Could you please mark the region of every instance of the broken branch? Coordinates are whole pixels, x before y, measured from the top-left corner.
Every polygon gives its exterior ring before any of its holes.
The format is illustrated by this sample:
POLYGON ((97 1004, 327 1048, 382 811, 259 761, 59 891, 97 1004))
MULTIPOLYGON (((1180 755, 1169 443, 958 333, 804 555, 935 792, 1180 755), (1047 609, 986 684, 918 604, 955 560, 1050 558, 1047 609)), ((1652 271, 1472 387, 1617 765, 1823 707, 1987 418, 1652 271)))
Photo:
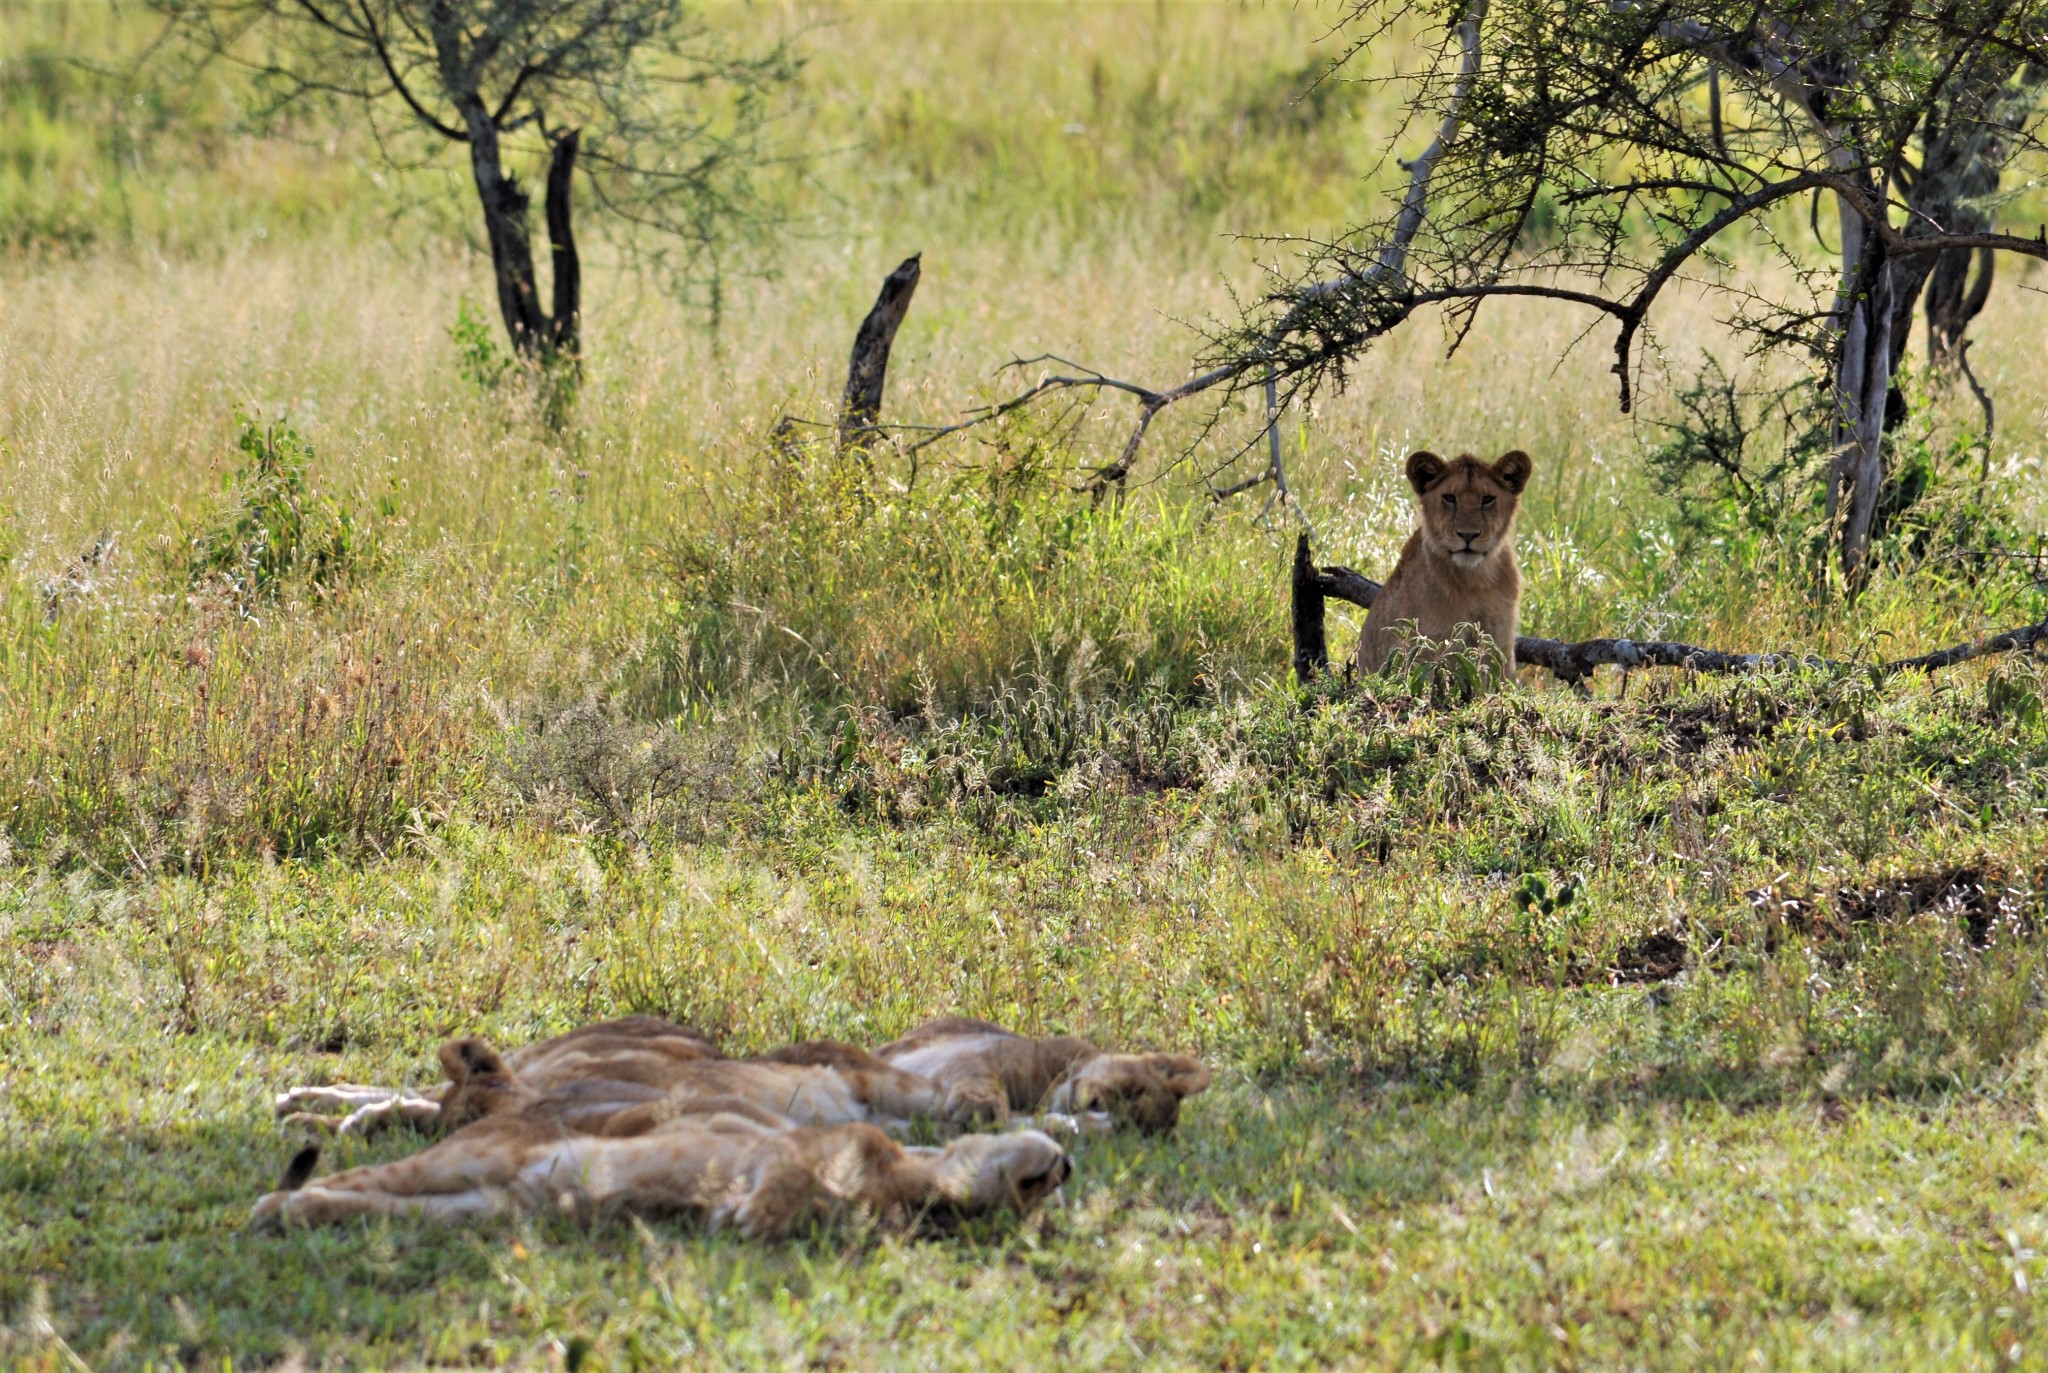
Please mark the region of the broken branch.
POLYGON ((875 432, 892 344, 904 319, 921 276, 921 253, 907 258, 885 278, 877 300, 859 328, 850 359, 839 426, 839 446, 842 453, 866 442, 875 432))

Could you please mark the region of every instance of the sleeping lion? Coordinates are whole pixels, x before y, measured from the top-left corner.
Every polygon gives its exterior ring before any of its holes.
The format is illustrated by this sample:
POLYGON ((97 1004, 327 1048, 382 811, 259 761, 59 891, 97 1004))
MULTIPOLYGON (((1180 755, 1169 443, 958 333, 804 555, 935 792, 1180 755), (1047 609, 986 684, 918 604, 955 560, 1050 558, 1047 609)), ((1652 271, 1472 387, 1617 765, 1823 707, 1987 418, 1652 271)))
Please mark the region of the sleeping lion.
POLYGON ((1210 1071, 1195 1058, 1169 1053, 1127 1054, 1101 1051, 1090 1041, 1073 1036, 1023 1037, 985 1020, 941 1016, 877 1051, 878 1059, 957 1091, 1000 1096, 1013 1111, 1067 1114, 1104 1113, 1111 1121, 1154 1133, 1175 1127, 1182 1099, 1208 1088, 1210 1071))
POLYGON ((564 1128, 597 1134, 615 1114, 631 1111, 640 1120, 684 1114, 705 1097, 739 1097, 808 1126, 871 1123, 900 1134, 916 1119, 953 1129, 1005 1122, 1012 1112, 1050 1113, 1037 1123, 1069 1132, 1097 1132, 1123 1122, 1153 1131, 1173 1128, 1182 1098, 1206 1089, 1210 1073, 1200 1062, 1182 1055, 1106 1053, 1077 1037, 1026 1038, 984 1021, 947 1017, 929 1022, 874 1054, 837 1041, 809 1041, 745 1060, 727 1059, 702 1035, 650 1015, 596 1024, 501 1055, 481 1038, 451 1039, 438 1052, 448 1082, 433 1095, 350 1085, 298 1088, 277 1097, 278 1114, 334 1130, 333 1120, 311 1113, 320 1106, 350 1110, 337 1131, 362 1134, 399 1120, 427 1132, 451 1130, 491 1115, 530 1108, 543 1109, 564 1128))
POLYGON ((648 1217, 689 1216, 717 1229, 732 1226, 750 1238, 780 1237, 801 1226, 859 1212, 892 1227, 904 1228, 1004 1210, 1029 1211, 1069 1178, 1072 1165, 1059 1144, 1039 1132, 963 1136, 942 1148, 907 1148, 867 1123, 807 1128, 743 1098, 704 1098, 695 1111, 627 1133, 615 1117, 609 1134, 586 1134, 566 1129, 544 1109, 520 1108, 472 1122, 413 1157, 342 1172, 308 1183, 318 1148, 300 1151, 279 1188, 256 1201, 251 1220, 260 1227, 331 1224, 362 1216, 407 1216, 459 1220, 551 1208, 586 1220, 625 1212, 648 1217))

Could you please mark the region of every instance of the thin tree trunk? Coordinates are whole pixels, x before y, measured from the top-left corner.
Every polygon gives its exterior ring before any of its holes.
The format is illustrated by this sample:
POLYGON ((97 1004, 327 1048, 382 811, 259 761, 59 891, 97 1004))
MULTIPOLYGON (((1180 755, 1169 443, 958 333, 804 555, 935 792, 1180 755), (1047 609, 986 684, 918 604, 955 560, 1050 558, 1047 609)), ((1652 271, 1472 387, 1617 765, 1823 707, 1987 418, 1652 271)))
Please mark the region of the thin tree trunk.
POLYGON ((1833 390, 1833 456, 1830 462, 1825 512, 1830 539, 1838 537, 1842 504, 1850 479, 1852 434, 1858 412, 1856 407, 1862 392, 1862 372, 1867 359, 1868 301, 1859 299, 1863 286, 1861 271, 1866 234, 1863 216, 1844 197, 1836 196, 1841 239, 1842 275, 1836 298, 1836 317, 1843 334, 1837 358, 1833 390))
POLYGON ((1886 410, 1892 375, 1891 329, 1892 325, 1891 263, 1879 260, 1871 277, 1871 290, 1857 308, 1866 321, 1864 354, 1854 416, 1843 457, 1848 499, 1840 534, 1840 564, 1850 589, 1859 591, 1868 576, 1866 561, 1875 513, 1884 476, 1883 449, 1886 410))
POLYGON ((1952 374, 1961 368, 1961 353, 1967 328, 1988 302, 1995 271, 1996 253, 1984 248, 1975 254, 1960 251, 1941 254, 1928 282, 1925 302, 1929 364, 1938 371, 1952 374), (1970 274, 1973 260, 1977 268, 1974 277, 1970 274))
POLYGON ((572 218, 573 177, 581 133, 572 129, 554 139, 546 185, 545 212, 551 255, 553 308, 549 322, 552 360, 575 364, 580 357, 580 260, 573 235, 572 218))
POLYGON ((515 351, 526 357, 542 357, 547 351, 552 331, 539 303, 528 221, 529 199, 515 179, 503 170, 498 131, 479 97, 471 94, 461 102, 469 144, 474 182, 483 208, 502 318, 515 351))
POLYGON ((1298 684, 1305 686, 1318 673, 1327 671, 1329 664, 1325 625, 1326 620, 1325 593, 1318 568, 1312 563, 1309 534, 1305 531, 1298 535, 1292 579, 1292 624, 1294 648, 1294 667, 1298 684))

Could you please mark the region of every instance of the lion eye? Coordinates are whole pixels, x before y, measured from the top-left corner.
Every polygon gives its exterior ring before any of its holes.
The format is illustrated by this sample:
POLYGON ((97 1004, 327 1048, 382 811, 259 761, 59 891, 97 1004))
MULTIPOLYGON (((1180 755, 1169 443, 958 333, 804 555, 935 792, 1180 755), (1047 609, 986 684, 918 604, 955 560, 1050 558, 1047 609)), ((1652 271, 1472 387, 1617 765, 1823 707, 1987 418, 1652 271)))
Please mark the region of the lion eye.
POLYGON ((1482 508, 1490 508, 1494 506, 1496 502, 1496 498, 1491 495, 1487 495, 1482 498, 1481 504, 1482 508))
POLYGON ((1442 501, 1445 507, 1454 510, 1457 506, 1457 501, 1455 496, 1447 493, 1442 496, 1442 501))

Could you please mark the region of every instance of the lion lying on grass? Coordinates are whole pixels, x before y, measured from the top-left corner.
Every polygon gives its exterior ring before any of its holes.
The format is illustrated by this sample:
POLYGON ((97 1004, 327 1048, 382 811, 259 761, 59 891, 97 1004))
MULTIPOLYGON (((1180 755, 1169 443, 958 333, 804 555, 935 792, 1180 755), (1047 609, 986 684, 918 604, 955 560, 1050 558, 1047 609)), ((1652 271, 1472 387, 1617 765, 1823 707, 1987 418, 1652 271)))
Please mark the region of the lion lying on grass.
POLYGON ((653 1016, 635 1016, 585 1027, 502 1055, 481 1038, 450 1039, 438 1052, 447 1082, 434 1096, 350 1085, 298 1089, 278 1097, 278 1112, 302 1119, 310 1106, 349 1110, 339 1130, 356 1134, 399 1119, 446 1137, 414 1157, 309 1181, 318 1148, 300 1151, 279 1188, 256 1202, 254 1222, 323 1224, 363 1215, 411 1215, 455 1219, 553 1207, 578 1216, 691 1214, 759 1237, 856 1209, 896 1225, 1037 1205, 1073 1171, 1063 1149, 1041 1129, 961 1136, 942 1148, 910 1148, 891 1138, 921 1120, 948 1131, 1011 1121, 1010 1111, 1050 1111, 1036 1122, 1080 1134, 1128 1123, 1153 1131, 1173 1128, 1182 1098, 1207 1088, 1209 1071, 1186 1055, 1107 1053, 1083 1039, 1021 1037, 988 1022, 949 1017, 930 1022, 875 1053, 835 1041, 811 1041, 748 1059, 729 1059, 706 1037, 653 1016))
POLYGON ((593 1091, 592 1109, 602 1111, 606 1091, 632 1105, 665 1093, 684 1065, 724 1059, 714 1042, 695 1030, 649 1015, 635 1015, 591 1025, 523 1047, 503 1057, 482 1040, 465 1038, 444 1042, 438 1057, 448 1080, 438 1091, 423 1093, 349 1083, 295 1088, 278 1096, 275 1107, 281 1117, 346 1134, 368 1134, 396 1122, 428 1132, 453 1128, 579 1081, 613 1085, 593 1091), (338 1123, 320 1111, 347 1111, 338 1123))
POLYGON ((689 1113, 702 1098, 739 1098, 810 1127, 870 1122, 900 1135, 919 1119, 950 1130, 1006 1121, 1012 1111, 1049 1114, 1040 1123, 1070 1132, 1095 1132, 1125 1122, 1149 1131, 1173 1128, 1182 1098, 1206 1089, 1210 1073, 1198 1061, 1178 1054, 1109 1054, 1075 1037, 1027 1038, 984 1021, 948 1017, 929 1022, 874 1054, 836 1041, 812 1041, 744 1060, 727 1059, 699 1033, 648 1015, 589 1026, 503 1055, 478 1038, 451 1039, 439 1051, 447 1081, 436 1096, 352 1085, 298 1088, 277 1098, 278 1114, 356 1135, 401 1120, 423 1130, 450 1130, 492 1115, 537 1106, 564 1128, 599 1134, 617 1113, 651 1121, 689 1113), (320 1106, 350 1111, 340 1124, 311 1112, 320 1106))
POLYGON ((332 1224, 360 1216, 413 1216, 457 1220, 552 1208, 583 1219, 628 1212, 649 1217, 687 1215, 716 1228, 735 1226, 748 1237, 780 1237, 801 1226, 855 1212, 899 1228, 1006 1210, 1026 1212, 1061 1187, 1073 1169, 1062 1147, 1040 1132, 963 1136, 942 1148, 906 1148, 870 1124, 804 1127, 742 1098, 701 1098, 696 1111, 625 1132, 627 1122, 615 1117, 602 1135, 569 1131, 538 1102, 470 1123, 412 1158, 342 1172, 308 1184, 318 1148, 296 1157, 282 1187, 257 1201, 251 1219, 260 1226, 332 1224))

